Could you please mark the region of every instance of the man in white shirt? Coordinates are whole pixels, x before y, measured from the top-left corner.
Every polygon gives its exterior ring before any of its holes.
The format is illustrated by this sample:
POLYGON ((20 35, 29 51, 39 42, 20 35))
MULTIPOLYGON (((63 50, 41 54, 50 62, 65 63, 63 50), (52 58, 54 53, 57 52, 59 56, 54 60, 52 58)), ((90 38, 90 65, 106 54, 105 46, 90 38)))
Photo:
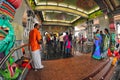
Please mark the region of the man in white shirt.
POLYGON ((59 38, 60 42, 60 48, 62 52, 63 50, 63 41, 64 43, 63 36, 64 38, 63 34, 64 33, 62 33, 59 38))

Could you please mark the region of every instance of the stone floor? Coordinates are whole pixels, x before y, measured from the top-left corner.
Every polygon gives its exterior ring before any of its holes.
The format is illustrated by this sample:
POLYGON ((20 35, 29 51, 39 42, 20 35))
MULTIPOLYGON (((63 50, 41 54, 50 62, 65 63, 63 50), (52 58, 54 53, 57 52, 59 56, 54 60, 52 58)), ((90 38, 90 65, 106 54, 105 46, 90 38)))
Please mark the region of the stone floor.
POLYGON ((80 56, 77 56, 69 58, 62 59, 52 60, 46 60, 42 62, 44 66, 44 69, 38 71, 30 70, 28 74, 27 75, 25 80, 80 80, 87 75, 93 71, 98 65, 103 63, 103 61, 100 61, 92 59, 90 54, 84 54, 80 56))
MULTIPOLYGON (((42 50, 42 60, 51 60, 62 59, 64 56, 64 50, 65 49, 61 50, 59 42, 57 46, 55 46, 51 43, 52 44, 46 45, 44 46, 42 50)), ((78 44, 74 45, 74 47, 72 49, 71 55, 72 54, 74 54, 78 56, 81 56, 80 52, 81 53, 85 53, 83 54, 90 53, 92 48, 93 47, 88 48, 88 46, 85 46, 85 45, 81 47, 79 44, 78 44), (82 49, 82 47, 83 47, 83 48, 82 49)))

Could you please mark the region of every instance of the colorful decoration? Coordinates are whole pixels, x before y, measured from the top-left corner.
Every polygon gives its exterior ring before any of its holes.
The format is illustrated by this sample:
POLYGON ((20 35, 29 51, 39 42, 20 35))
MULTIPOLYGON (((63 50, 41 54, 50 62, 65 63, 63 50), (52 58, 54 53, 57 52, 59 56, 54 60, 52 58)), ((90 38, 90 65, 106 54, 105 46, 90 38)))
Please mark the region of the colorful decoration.
POLYGON ((29 0, 29 3, 33 10, 35 7, 35 5, 34 0, 29 0))
POLYGON ((115 26, 114 23, 110 23, 109 28, 115 30, 115 26))
POLYGON ((113 56, 111 51, 109 47, 108 49, 108 55, 109 57, 113 56))
POLYGON ((19 75, 21 72, 21 70, 16 67, 15 70, 14 76, 12 78, 11 75, 8 69, 2 70, 0 70, 0 74, 4 77, 4 80, 16 80, 16 79, 19 75))
POLYGON ((29 61, 30 60, 26 59, 22 61, 22 66, 24 69, 27 65, 28 70, 29 69, 33 68, 32 67, 30 63, 29 65, 29 61))
POLYGON ((15 61, 13 59, 11 56, 8 62, 7 60, 7 68, 4 70, 0 70, 0 74, 4 77, 5 80, 12 80, 10 79, 14 80, 19 76, 22 71, 19 69, 17 64, 13 62, 15 61))
MULTIPOLYGON (((23 0, 2 0, 0 3, 0 53, 4 53, 5 55, 6 56, 7 56, 10 50, 13 46, 15 41, 15 36, 13 27, 10 22, 14 17, 16 10, 20 5, 22 1, 23 0)), ((18 68, 17 64, 14 63, 14 59, 11 55, 6 63, 6 67, 5 71, 4 69, 2 70, 1 68, 0 73, 4 78, 4 80, 12 80, 12 79, 16 80, 16 79, 19 75, 21 72, 22 71, 18 68)))
POLYGON ((96 7, 98 7, 98 6, 94 0, 28 0, 29 2, 34 1, 36 1, 37 4, 41 3, 45 3, 54 2, 60 4, 60 3, 64 3, 66 5, 70 6, 74 6, 78 8, 82 9, 86 11, 92 10, 96 7))
POLYGON ((104 14, 103 13, 101 10, 99 10, 89 15, 89 19, 93 19, 98 17, 104 14))
POLYGON ((119 56, 119 53, 116 49, 114 52, 114 56, 119 56))
POLYGON ((93 1, 95 0, 79 0, 76 2, 77 6, 78 7, 79 7, 85 10, 89 10, 92 9, 98 5, 93 1), (82 4, 81 5, 81 3, 82 3, 82 4))
POLYGON ((9 19, 13 19, 15 14, 15 8, 9 3, 5 1, 2 1, 0 4, 1 4, 0 9, 0 13, 6 15, 8 15, 6 16, 11 18, 9 19))
POLYGON ((22 0, 7 0, 7 2, 11 3, 14 7, 15 9, 19 8, 20 4, 21 6, 22 0))
POLYGON ((112 65, 116 65, 118 61, 119 59, 120 61, 120 55, 118 51, 116 50, 114 50, 113 55, 114 53, 113 62, 112 60, 112 65))
POLYGON ((115 50, 115 42, 116 44, 115 38, 116 34, 115 33, 111 33, 110 36, 110 48, 112 52, 115 50))
POLYGON ((117 57, 113 57, 112 65, 116 65, 117 61, 117 57))
POLYGON ((15 9, 19 8, 22 2, 22 0, 7 0, 7 2, 11 3, 14 7, 15 9))

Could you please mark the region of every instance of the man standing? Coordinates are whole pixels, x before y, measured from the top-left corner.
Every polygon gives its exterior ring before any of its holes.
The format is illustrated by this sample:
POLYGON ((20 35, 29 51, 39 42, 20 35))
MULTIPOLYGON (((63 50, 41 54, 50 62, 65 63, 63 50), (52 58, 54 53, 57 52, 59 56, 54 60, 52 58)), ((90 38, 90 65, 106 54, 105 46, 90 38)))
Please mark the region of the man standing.
POLYGON ((37 22, 36 24, 35 22, 34 29, 30 31, 29 36, 29 49, 31 52, 31 54, 33 61, 35 71, 37 71, 37 69, 40 69, 44 67, 41 63, 41 49, 40 44, 42 44, 42 37, 40 31, 39 33, 40 26, 37 22))
POLYGON ((64 33, 62 33, 59 38, 60 42, 60 48, 62 53, 63 49, 63 41, 64 43, 63 36, 64 38, 63 34, 64 33))
POLYGON ((103 45, 104 41, 103 43, 104 40, 104 35, 102 31, 100 31, 101 41, 100 47, 101 51, 101 55, 103 52, 104 43, 103 45))

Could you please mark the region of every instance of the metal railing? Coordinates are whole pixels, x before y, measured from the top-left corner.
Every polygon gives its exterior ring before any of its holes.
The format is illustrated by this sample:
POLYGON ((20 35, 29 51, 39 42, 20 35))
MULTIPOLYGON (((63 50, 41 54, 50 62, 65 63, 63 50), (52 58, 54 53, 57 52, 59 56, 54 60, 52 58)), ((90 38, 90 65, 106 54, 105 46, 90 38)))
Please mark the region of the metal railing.
MULTIPOLYGON (((3 58, 0 62, 0 68, 2 68, 2 67, 9 58, 15 51, 27 46, 28 46, 28 44, 24 44, 24 45, 16 47, 11 50, 8 55, 3 58)), ((27 75, 28 69, 27 70, 28 65, 32 62, 32 59, 30 59, 30 60, 24 69, 23 69, 21 74, 19 75, 18 80, 24 80, 26 73, 27 75)))
POLYGON ((17 47, 12 49, 7 56, 4 57, 0 62, 0 68, 2 68, 2 67, 9 58, 15 51, 24 47, 28 46, 28 44, 23 44, 25 45, 19 46, 17 47))
POLYGON ((21 74, 22 75, 20 75, 18 80, 24 80, 25 76, 26 75, 28 71, 26 71, 28 66, 32 61, 32 59, 31 59, 23 70, 21 74))

